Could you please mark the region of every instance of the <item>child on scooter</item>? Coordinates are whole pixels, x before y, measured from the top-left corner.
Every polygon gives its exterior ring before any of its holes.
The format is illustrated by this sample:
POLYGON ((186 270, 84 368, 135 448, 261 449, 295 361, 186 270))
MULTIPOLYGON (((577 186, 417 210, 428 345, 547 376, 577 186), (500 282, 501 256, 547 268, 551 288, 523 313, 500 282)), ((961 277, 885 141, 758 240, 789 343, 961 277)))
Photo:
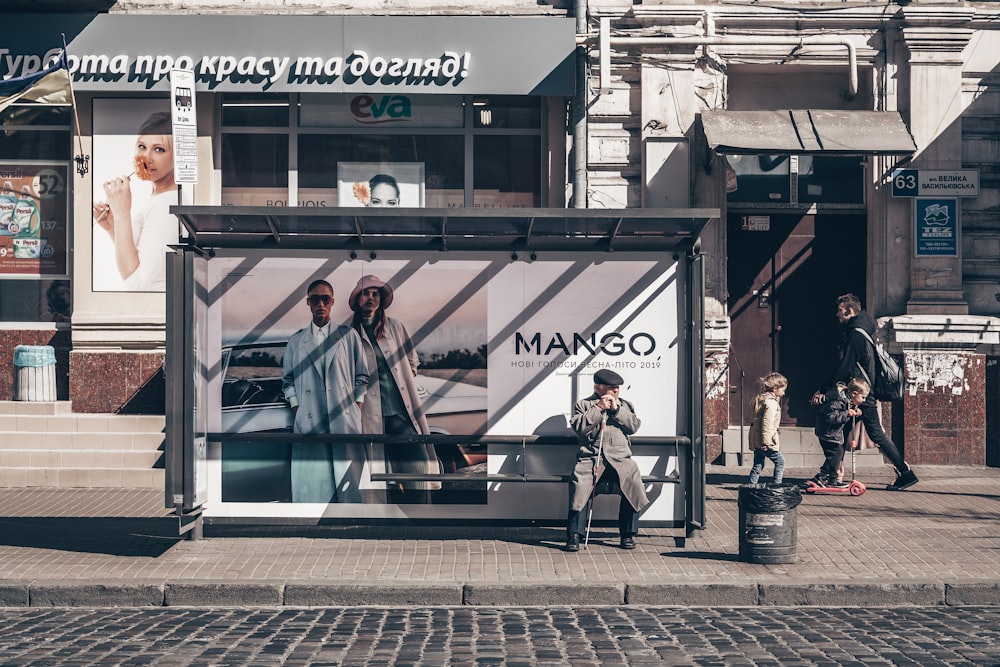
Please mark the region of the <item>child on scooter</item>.
POLYGON ((838 478, 838 470, 842 463, 845 451, 845 444, 849 439, 854 420, 861 415, 860 405, 864 402, 870 392, 870 385, 862 379, 854 378, 846 386, 839 383, 827 393, 817 415, 815 431, 825 456, 825 460, 819 472, 812 480, 817 486, 843 488, 849 484, 838 478))
POLYGON ((762 391, 753 400, 752 404, 754 415, 749 434, 749 445, 754 454, 754 459, 749 478, 749 484, 757 484, 763 468, 765 459, 771 460, 774 465, 773 484, 779 485, 783 482, 784 456, 780 453, 778 432, 781 414, 780 401, 786 391, 788 383, 787 378, 779 373, 773 372, 759 379, 762 391))

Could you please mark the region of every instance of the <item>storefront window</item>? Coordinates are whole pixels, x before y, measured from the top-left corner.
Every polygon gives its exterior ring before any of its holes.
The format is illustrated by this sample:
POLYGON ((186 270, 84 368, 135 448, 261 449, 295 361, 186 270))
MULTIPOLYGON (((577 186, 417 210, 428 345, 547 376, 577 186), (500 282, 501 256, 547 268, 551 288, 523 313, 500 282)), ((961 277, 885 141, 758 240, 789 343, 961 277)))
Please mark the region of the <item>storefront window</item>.
POLYGON ((475 97, 474 104, 473 124, 477 128, 536 129, 540 127, 542 115, 540 98, 491 96, 492 97, 475 97))
POLYGON ((475 207, 526 208, 541 206, 541 193, 540 138, 517 136, 481 136, 475 138, 475 160, 474 165, 475 207))
POLYGON ((5 129, 0 134, 0 157, 8 159, 64 160, 68 158, 68 149, 71 139, 69 128, 71 121, 71 107, 66 106, 25 104, 21 105, 14 104, 0 113, 0 121, 5 129))
POLYGON ((228 189, 226 203, 238 205, 282 205, 287 199, 288 175, 288 135, 246 134, 224 134, 222 138, 223 167, 222 172, 223 188, 228 189), (262 190, 263 199, 253 197, 255 190, 262 190), (280 200, 281 204, 275 204, 275 200, 280 200))
POLYGON ((864 203, 864 159, 859 156, 799 156, 798 201, 804 203, 864 203))
POLYGON ((728 194, 728 201, 734 202, 790 203, 789 155, 762 155, 727 155, 726 157, 736 174, 736 189, 728 194))
POLYGON ((736 174, 736 188, 728 193, 728 201, 732 203, 812 204, 817 203, 864 204, 864 158, 859 156, 797 155, 760 155, 726 155, 727 160, 736 174))
POLYGON ((325 196, 337 202, 338 166, 342 163, 366 163, 386 165, 386 170, 391 170, 391 165, 406 164, 422 164, 426 207, 461 206, 463 201, 464 165, 464 141, 462 135, 380 135, 364 134, 310 135, 299 136, 299 183, 302 199, 313 201, 318 196, 325 196))
POLYGON ((286 205, 291 197, 296 205, 322 207, 370 205, 365 197, 365 185, 373 176, 388 176, 400 183, 398 206, 440 208, 469 206, 510 207, 538 207, 542 200, 543 97, 521 96, 404 95, 403 94, 319 94, 272 96, 223 95, 222 202, 234 205, 286 205), (356 186, 361 198, 337 186, 340 181, 356 186))
POLYGON ((68 105, 14 104, 0 113, 0 322, 68 322, 71 314, 71 290, 68 278, 68 186, 71 179, 72 109, 68 105))
POLYGON ((228 127, 285 127, 288 123, 289 100, 287 95, 235 94, 226 94, 223 104, 223 124, 228 127))

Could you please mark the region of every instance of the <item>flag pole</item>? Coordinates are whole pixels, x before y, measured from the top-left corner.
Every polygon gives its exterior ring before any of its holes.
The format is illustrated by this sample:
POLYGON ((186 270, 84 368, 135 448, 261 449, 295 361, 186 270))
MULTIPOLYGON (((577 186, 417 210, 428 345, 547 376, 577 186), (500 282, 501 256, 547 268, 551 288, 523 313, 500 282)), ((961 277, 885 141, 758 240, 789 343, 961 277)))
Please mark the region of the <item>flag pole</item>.
POLYGON ((75 126, 79 153, 73 157, 77 165, 77 172, 82 177, 86 175, 89 171, 89 167, 90 155, 84 154, 82 142, 82 135, 73 85, 72 74, 69 69, 67 45, 65 35, 65 33, 61 33, 62 41, 62 60, 67 71, 67 75, 71 99, 71 103, 75 126))

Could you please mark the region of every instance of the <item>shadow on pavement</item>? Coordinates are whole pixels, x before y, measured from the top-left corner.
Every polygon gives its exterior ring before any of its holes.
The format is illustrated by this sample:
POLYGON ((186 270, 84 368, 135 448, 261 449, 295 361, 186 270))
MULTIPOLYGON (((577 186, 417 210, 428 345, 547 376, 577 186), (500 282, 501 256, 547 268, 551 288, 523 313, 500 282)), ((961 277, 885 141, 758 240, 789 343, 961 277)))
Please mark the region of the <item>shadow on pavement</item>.
POLYGON ((698 551, 679 551, 675 552, 663 552, 660 556, 675 558, 695 559, 709 561, 732 562, 738 562, 739 558, 738 554, 722 553, 698 551))
POLYGON ((478 541, 482 540, 505 542, 524 545, 561 546, 565 540, 565 527, 516 526, 450 525, 433 524, 425 525, 378 524, 352 525, 324 521, 319 523, 285 525, 252 523, 205 523, 203 534, 205 538, 304 538, 387 541, 392 540, 457 541, 467 540, 478 541))
POLYGON ((159 557, 180 541, 176 519, 170 518, 95 518, 65 517, 0 517, 0 546, 23 547, 70 552, 104 554, 128 557, 159 557))

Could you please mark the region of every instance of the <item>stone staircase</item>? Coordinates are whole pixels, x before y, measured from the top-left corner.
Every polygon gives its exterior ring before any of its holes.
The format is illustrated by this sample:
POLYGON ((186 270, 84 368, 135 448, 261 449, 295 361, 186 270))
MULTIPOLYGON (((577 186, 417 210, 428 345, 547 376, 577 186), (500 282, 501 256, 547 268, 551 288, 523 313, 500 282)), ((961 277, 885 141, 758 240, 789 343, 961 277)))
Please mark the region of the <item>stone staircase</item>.
POLYGON ((65 488, 143 488, 164 489, 163 447, 165 418, 161 416, 73 413, 70 401, 42 402, 0 401, 0 488, 46 487, 65 488))
MULTIPOLYGON (((813 470, 818 471, 824 460, 822 450, 812 428, 804 427, 788 427, 782 426, 780 430, 780 449, 785 459, 786 468, 813 470)), ((730 427, 723 432, 723 466, 745 468, 748 473, 753 461, 753 456, 748 444, 749 428, 744 428, 742 434, 742 447, 740 427, 730 427)), ((858 471, 877 469, 889 465, 877 448, 863 450, 856 455, 856 462, 858 471)), ((765 464, 764 476, 769 477, 772 468, 769 462, 765 464)), ((845 461, 848 477, 850 474, 850 458, 847 454, 845 461)))

